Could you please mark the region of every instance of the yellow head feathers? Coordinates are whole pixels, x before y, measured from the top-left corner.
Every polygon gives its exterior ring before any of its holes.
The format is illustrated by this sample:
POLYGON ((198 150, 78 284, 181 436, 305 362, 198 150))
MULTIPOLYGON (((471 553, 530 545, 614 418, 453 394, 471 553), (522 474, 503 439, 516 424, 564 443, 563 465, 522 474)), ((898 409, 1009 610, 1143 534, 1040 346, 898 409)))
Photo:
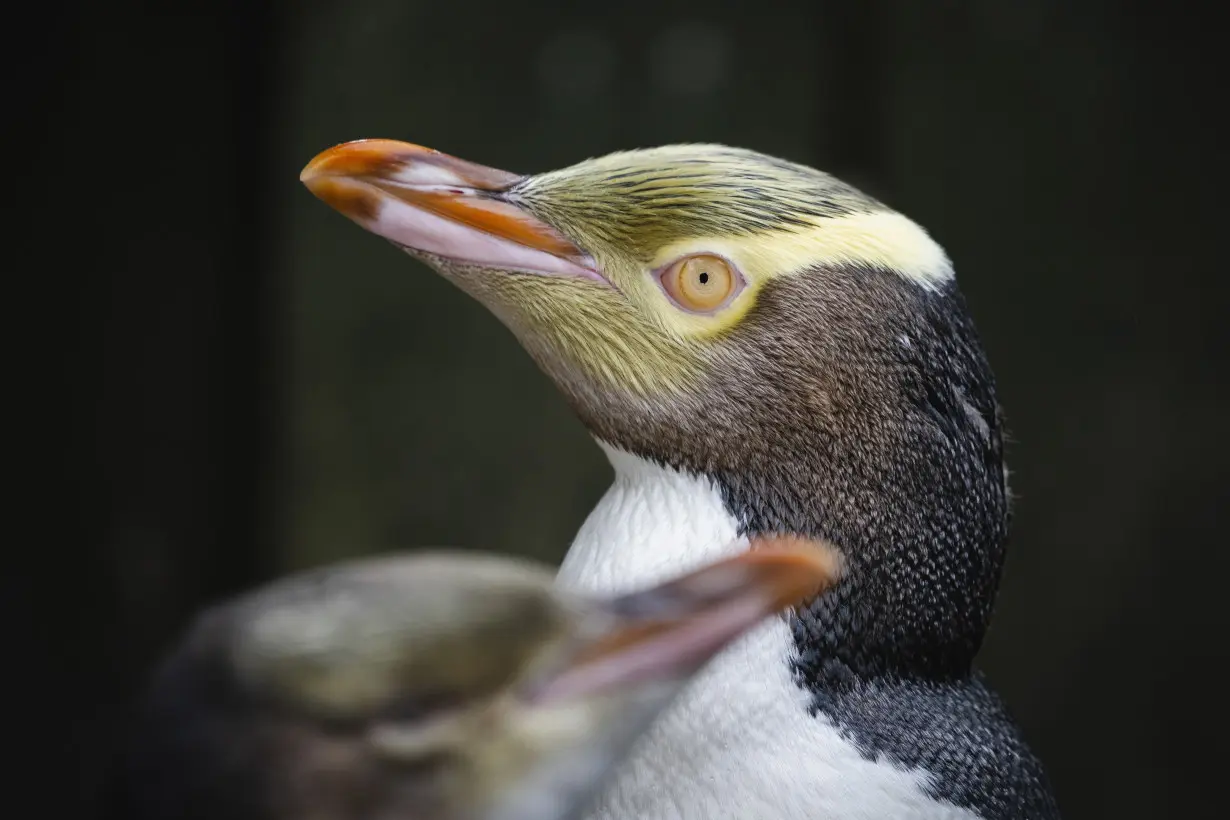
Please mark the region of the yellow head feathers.
MULTIPOLYGON (((654 345, 672 349, 713 338, 737 326, 754 304, 761 289, 771 281, 826 266, 853 265, 891 270, 925 288, 934 288, 953 275, 951 265, 940 246, 918 225, 832 176, 804 166, 746 150, 717 145, 675 145, 616 153, 523 180, 509 192, 509 197, 592 254, 604 275, 661 335, 654 345), (738 292, 718 310, 703 312, 683 310, 660 286, 660 275, 673 264, 695 255, 712 255, 728 261, 741 280, 738 292)), ((640 347, 628 339, 625 347, 640 347)))

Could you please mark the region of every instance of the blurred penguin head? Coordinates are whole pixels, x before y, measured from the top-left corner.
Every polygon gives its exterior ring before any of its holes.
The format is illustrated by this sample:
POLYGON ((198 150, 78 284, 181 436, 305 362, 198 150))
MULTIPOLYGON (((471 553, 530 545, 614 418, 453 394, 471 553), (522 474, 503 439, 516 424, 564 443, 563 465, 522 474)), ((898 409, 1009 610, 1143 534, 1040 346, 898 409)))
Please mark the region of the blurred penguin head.
POLYGON ((824 548, 780 545, 754 550, 651 588, 611 598, 591 598, 556 590, 549 568, 475 553, 428 553, 355 562, 297 575, 217 607, 203 614, 157 673, 136 733, 128 779, 129 817, 225 817, 229 820, 416 820, 560 820, 574 816, 652 720, 716 653, 762 620, 811 596, 836 577, 836 553, 824 548))

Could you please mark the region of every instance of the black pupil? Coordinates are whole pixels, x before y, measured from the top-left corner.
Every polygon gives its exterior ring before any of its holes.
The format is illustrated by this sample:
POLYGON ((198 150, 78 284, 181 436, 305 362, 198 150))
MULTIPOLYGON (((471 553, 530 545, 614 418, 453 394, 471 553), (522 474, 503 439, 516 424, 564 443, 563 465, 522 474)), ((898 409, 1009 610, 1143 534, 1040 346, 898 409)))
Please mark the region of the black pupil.
POLYGON ((699 280, 701 284, 707 284, 709 280, 709 274, 706 272, 701 272, 699 276, 699 280))

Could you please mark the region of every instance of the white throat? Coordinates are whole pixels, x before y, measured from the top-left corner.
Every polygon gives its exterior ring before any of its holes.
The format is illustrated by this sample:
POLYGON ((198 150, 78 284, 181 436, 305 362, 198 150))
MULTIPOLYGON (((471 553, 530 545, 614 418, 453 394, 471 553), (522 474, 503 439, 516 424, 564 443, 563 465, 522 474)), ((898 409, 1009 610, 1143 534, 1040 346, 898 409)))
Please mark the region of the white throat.
MULTIPOLYGON (((889 818, 974 818, 972 813, 933 801, 923 792, 927 774, 864 760, 824 716, 808 715, 809 696, 792 680, 791 661, 797 652, 787 622, 773 618, 717 657, 659 720, 619 769, 589 820, 855 820, 889 818)), ((572 590, 609 593, 643 587, 747 548, 713 481, 679 473, 602 444, 615 470, 615 481, 580 529, 561 566, 557 583, 572 590)))
POLYGON ((737 537, 737 523, 726 511, 719 492, 712 482, 664 468, 599 442, 615 470, 615 481, 583 524, 559 569, 559 584, 582 591, 610 593, 651 585, 746 548, 747 541, 737 537))

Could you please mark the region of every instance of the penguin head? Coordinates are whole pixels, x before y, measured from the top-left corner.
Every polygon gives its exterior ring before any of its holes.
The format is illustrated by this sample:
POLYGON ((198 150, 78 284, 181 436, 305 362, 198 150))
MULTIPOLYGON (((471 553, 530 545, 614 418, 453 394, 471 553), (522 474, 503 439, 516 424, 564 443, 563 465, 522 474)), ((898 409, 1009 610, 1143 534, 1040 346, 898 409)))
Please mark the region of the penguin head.
MULTIPOLYGON (((816 412, 828 413, 845 398, 838 383, 815 383, 829 346, 835 355, 867 357, 874 352, 875 293, 861 294, 858 282, 824 272, 848 268, 883 270, 917 290, 933 290, 951 277, 951 267, 941 248, 913 222, 826 174, 755 152, 715 145, 679 145, 617 153, 540 175, 516 176, 404 143, 376 140, 344 144, 319 155, 301 175, 312 192, 369 230, 408 250, 480 300, 508 325, 600 435, 636 449, 637 430, 665 425, 671 415, 704 413, 710 425, 743 435, 757 426, 758 403, 786 389, 782 378, 806 380, 816 412), (620 406, 618 414, 607 409, 614 398, 620 406)), ((699 431, 689 448, 703 463, 717 463, 731 453, 715 430, 699 431)), ((889 326, 875 336, 892 338, 889 326)))
POLYGON ((829 551, 799 546, 747 553, 654 587, 612 598, 582 598, 553 590, 553 573, 538 565, 477 554, 435 553, 363 561, 296 575, 221 605, 202 615, 156 675, 133 746, 128 817, 227 817, 236 820, 397 817, 407 820, 549 820, 571 817, 650 721, 718 650, 755 624, 831 582, 837 564, 829 551))

